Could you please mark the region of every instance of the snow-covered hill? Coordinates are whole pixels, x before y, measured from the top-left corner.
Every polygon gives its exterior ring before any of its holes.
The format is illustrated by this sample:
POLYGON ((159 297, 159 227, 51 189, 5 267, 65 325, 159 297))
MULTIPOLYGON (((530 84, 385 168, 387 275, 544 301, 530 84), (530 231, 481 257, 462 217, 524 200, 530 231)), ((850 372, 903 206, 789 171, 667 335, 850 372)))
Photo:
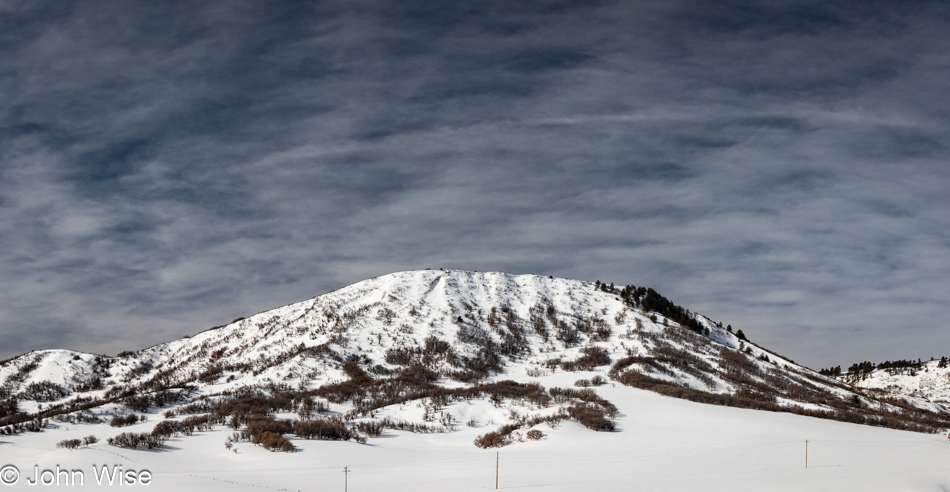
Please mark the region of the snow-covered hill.
POLYGON ((912 396, 945 406, 950 405, 950 369, 945 362, 942 368, 939 360, 919 362, 919 367, 876 369, 869 372, 842 376, 841 380, 856 387, 867 390, 871 393, 896 397, 912 396))
MULTIPOLYGON (((308 450, 307 438, 370 440, 408 432, 431 445, 480 447, 541 445, 532 439, 586 442, 589 438, 552 430, 567 426, 624 434, 637 427, 629 416, 640 413, 641 389, 696 402, 788 413, 927 432, 950 428, 950 413, 937 398, 946 385, 946 370, 934 368, 930 380, 918 375, 917 391, 873 392, 875 376, 854 386, 823 376, 745 340, 742 334, 673 304, 650 289, 531 275, 425 270, 398 273, 371 279, 301 302, 264 312, 179 340, 112 357, 61 350, 35 351, 0 365, 0 427, 11 439, 51 446, 54 429, 73 429, 59 436, 93 433, 103 440, 127 431, 157 434, 176 440, 176 449, 203 448, 208 436, 239 431, 228 438, 229 448, 266 452, 260 447, 247 448, 247 440, 275 449, 308 450), (126 429, 105 423, 129 414, 141 416, 126 429)), ((98 443, 91 448, 118 450, 123 448, 98 443)), ((708 407, 682 401, 689 408, 708 407)))
MULTIPOLYGON (((530 275, 427 270, 398 273, 371 279, 301 302, 264 312, 190 337, 111 357, 58 350, 31 352, 0 367, 1 397, 19 396, 19 410, 31 413, 79 398, 109 400, 176 389, 178 393, 165 399, 193 399, 247 388, 278 385, 302 391, 349 379, 343 363, 354 362, 369 376, 388 377, 407 367, 421 365, 433 373, 441 385, 456 386, 494 379, 531 380, 532 376, 567 370, 582 370, 577 379, 611 376, 628 374, 627 383, 653 388, 657 380, 675 386, 707 393, 744 397, 781 406, 831 412, 893 405, 894 401, 883 403, 743 340, 705 317, 686 312, 698 329, 692 330, 622 299, 619 289, 589 282, 530 275)), ((926 401, 927 393, 909 400, 915 406, 943 412, 943 407, 926 401)))

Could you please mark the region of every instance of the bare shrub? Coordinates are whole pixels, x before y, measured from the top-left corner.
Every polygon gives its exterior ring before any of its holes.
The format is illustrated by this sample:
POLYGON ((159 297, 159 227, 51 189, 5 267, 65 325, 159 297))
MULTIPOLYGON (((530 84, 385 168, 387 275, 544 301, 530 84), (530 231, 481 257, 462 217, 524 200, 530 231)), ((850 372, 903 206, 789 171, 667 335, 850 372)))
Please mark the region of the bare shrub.
MULTIPOLYGON (((292 426, 292 432, 299 437, 306 439, 335 440, 348 440, 354 437, 354 433, 342 423, 337 421, 321 420, 304 420, 294 422, 292 426)), ((379 433, 382 433, 382 424, 379 424, 379 433)))
POLYGON ((590 346, 592 347, 584 347, 581 351, 583 355, 574 361, 568 361, 561 364, 562 369, 569 371, 581 370, 586 371, 592 370, 598 366, 608 365, 612 362, 608 352, 604 348, 590 346))
POLYGON ((213 364, 198 376, 198 380, 204 383, 208 384, 212 384, 216 382, 223 374, 224 370, 221 366, 217 364, 213 364))
POLYGON ((398 380, 415 384, 423 384, 432 383, 439 379, 439 375, 422 364, 412 364, 399 371, 397 378, 398 380))
POLYGON ((751 376, 758 376, 760 372, 758 366, 744 354, 724 347, 720 352, 720 364, 723 375, 731 379, 743 381, 742 380, 751 376))
POLYGON ((57 444, 57 448, 72 450, 77 449, 82 445, 82 441, 79 439, 69 439, 61 441, 57 444))
POLYGON ((526 375, 530 377, 540 377, 548 375, 549 374, 545 371, 539 368, 529 368, 527 369, 526 370, 526 375))
POLYGON ((607 416, 606 411, 598 405, 588 404, 575 404, 567 408, 568 415, 575 420, 590 429, 597 431, 611 431, 615 430, 615 424, 607 416))
POLYGON ((115 416, 110 422, 110 426, 115 427, 121 427, 133 425, 141 421, 147 420, 147 417, 144 415, 139 416, 134 414, 131 414, 127 416, 115 416))
POLYGON ((556 324, 556 339, 562 342, 565 347, 571 347, 580 343, 581 338, 577 328, 569 324, 563 320, 558 320, 556 324))
POLYGON ((421 424, 408 421, 386 418, 381 420, 384 427, 396 430, 400 430, 409 432, 422 434, 441 433, 445 432, 445 426, 432 426, 425 424, 421 424))
POLYGON ((181 427, 179 422, 172 420, 164 420, 155 425, 152 431, 152 435, 161 436, 168 438, 177 435, 180 431, 181 427))
POLYGON ((30 382, 19 395, 20 399, 31 400, 39 402, 46 402, 58 400, 69 395, 69 391, 61 385, 48 381, 30 382))
POLYGON ((376 421, 370 421, 368 422, 361 422, 357 424, 357 430, 365 434, 370 437, 379 437, 382 433, 384 429, 383 423, 376 421))
POLYGON ((532 440, 538 440, 542 439, 543 435, 542 431, 536 429, 532 429, 532 430, 527 431, 526 436, 527 439, 532 440))
POLYGON ((596 342, 599 341, 604 342, 609 341, 612 334, 612 331, 610 327, 603 323, 594 326, 595 327, 591 339, 596 342))
POLYGON ((165 443, 166 439, 161 436, 154 436, 148 433, 136 433, 126 432, 107 439, 108 444, 114 446, 131 449, 135 449, 142 447, 149 449, 154 449, 160 447, 165 443))
POLYGON ((255 438, 252 442, 272 451, 294 452, 294 447, 292 443, 279 434, 267 431, 255 438))
POLYGON ((485 449, 495 447, 501 447, 507 444, 507 437, 498 432, 493 431, 477 437, 474 442, 477 447, 485 449))
POLYGON ((313 397, 307 396, 302 399, 298 407, 297 413, 301 418, 303 420, 311 419, 315 414, 327 413, 329 410, 329 406, 327 402, 323 400, 314 399, 313 397))
MULTIPOLYGON (((7 398, 9 399, 0 400, 0 419, 3 419, 9 416, 15 415, 19 413, 18 402, 16 398, 7 398)), ((0 387, 0 393, 4 390, 0 387)))
POLYGON ((262 415, 256 415, 247 420, 246 429, 241 432, 245 439, 250 439, 253 443, 255 436, 259 436, 266 432, 271 432, 277 434, 285 434, 293 432, 294 422, 283 420, 276 420, 271 417, 262 415))

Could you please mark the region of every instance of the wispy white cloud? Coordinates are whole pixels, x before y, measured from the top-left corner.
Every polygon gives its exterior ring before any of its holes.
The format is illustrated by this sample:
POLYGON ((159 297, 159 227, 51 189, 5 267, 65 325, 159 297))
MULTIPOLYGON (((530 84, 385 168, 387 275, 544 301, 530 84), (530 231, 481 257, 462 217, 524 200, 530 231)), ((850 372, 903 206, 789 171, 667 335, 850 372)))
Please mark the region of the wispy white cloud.
POLYGON ((1 357, 36 348, 63 346, 110 353, 176 338, 222 322, 391 271, 439 266, 548 274, 650 285, 685 306, 743 328, 750 336, 810 365, 844 364, 851 360, 923 357, 950 338, 940 327, 950 231, 944 157, 948 146, 947 75, 946 17, 937 2, 902 10, 886 2, 861 4, 793 1, 765 5, 752 2, 364 2, 323 4, 233 2, 177 8, 112 4, 0 3, 0 187, 0 315, 1 357))

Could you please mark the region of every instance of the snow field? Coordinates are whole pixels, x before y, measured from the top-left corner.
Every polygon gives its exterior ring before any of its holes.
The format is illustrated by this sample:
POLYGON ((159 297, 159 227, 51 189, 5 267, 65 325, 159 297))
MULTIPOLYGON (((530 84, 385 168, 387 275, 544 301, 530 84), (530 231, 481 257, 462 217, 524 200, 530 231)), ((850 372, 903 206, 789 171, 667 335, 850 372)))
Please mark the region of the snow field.
MULTIPOLYGON (((704 405, 608 384, 597 391, 619 407, 618 432, 593 432, 567 420, 554 428, 541 424, 545 438, 499 448, 500 488, 560 491, 593 490, 722 491, 753 490, 796 491, 842 491, 944 490, 950 487, 950 444, 945 436, 912 433, 783 414, 704 405), (805 469, 805 439, 809 442, 809 469, 805 469)), ((184 492, 207 490, 273 490, 330 491, 343 489, 343 466, 350 467, 348 490, 427 491, 454 490, 488 490, 494 487, 496 450, 481 450, 472 445, 473 438, 498 426, 488 424, 500 410, 483 401, 457 402, 445 410, 479 420, 478 427, 457 426, 455 432, 444 434, 415 434, 389 430, 367 444, 291 439, 298 448, 296 454, 272 453, 247 442, 237 443, 238 454, 226 450, 223 443, 233 430, 221 427, 189 437, 172 438, 163 449, 130 451, 105 445, 105 438, 123 431, 145 431, 154 426, 155 420, 116 430, 105 424, 65 426, 42 433, 2 438, 0 442, 0 462, 17 466, 25 478, 35 466, 85 470, 85 488, 93 488, 92 465, 121 465, 126 469, 147 469, 155 475, 151 489, 184 492), (56 449, 54 443, 95 433, 103 442, 75 451, 56 449)), ((545 386, 562 385, 579 372, 537 378, 545 386)), ((10 490, 34 490, 22 481, 10 490)))

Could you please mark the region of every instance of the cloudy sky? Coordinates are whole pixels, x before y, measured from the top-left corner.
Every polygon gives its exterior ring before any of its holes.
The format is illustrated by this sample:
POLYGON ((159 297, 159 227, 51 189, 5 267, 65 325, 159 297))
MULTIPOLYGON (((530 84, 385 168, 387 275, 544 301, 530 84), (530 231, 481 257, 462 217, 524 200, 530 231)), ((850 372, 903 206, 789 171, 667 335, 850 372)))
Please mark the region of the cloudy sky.
POLYGON ((742 329, 755 341, 815 368, 861 361, 950 355, 950 333, 945 316, 950 285, 950 8, 945 2, 721 1, 561 1, 85 2, 0 0, 0 359, 34 349, 65 348, 112 354, 185 336, 231 320, 389 272, 430 267, 540 274, 652 286, 679 304, 742 329))

